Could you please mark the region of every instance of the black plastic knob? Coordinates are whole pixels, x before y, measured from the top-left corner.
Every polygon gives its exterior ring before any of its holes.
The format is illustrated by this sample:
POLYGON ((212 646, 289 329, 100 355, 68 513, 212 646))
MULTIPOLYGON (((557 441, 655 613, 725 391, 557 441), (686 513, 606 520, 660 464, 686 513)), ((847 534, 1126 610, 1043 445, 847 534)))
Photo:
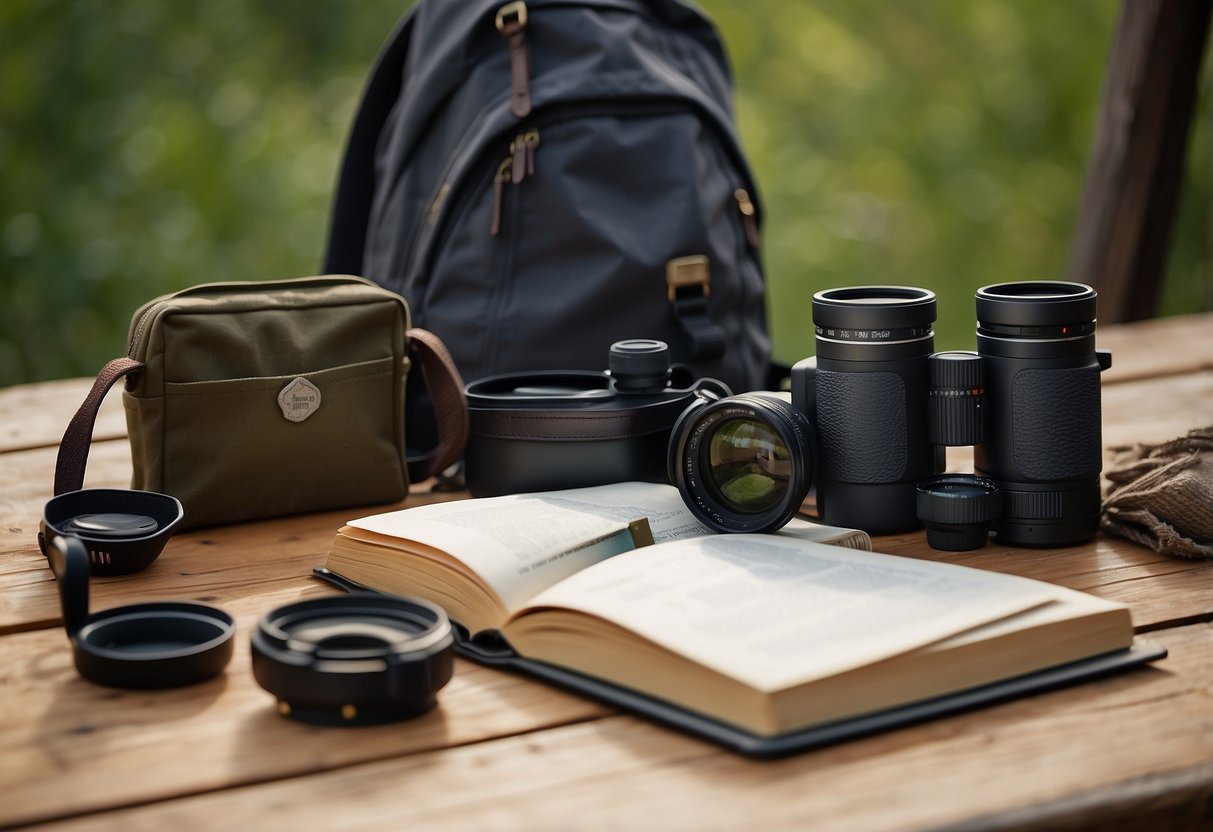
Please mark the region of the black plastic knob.
POLYGON ((608 368, 616 389, 623 392, 650 392, 663 389, 667 386, 671 373, 668 345, 664 341, 649 339, 631 339, 617 342, 611 345, 608 360, 608 368))

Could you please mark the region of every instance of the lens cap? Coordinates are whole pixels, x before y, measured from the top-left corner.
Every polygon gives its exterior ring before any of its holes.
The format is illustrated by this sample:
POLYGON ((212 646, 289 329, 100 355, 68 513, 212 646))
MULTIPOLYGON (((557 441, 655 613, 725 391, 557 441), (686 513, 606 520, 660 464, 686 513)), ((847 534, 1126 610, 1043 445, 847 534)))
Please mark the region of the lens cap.
POLYGON ((158 557, 176 527, 184 517, 182 505, 175 497, 155 492, 120 489, 84 489, 64 493, 53 498, 46 504, 38 538, 39 547, 45 556, 50 556, 47 541, 57 535, 71 536, 83 541, 90 562, 91 575, 106 576, 126 574, 144 569, 158 557))
POLYGON ((917 487, 917 514, 926 529, 927 543, 933 548, 943 551, 966 551, 983 547, 987 541, 990 525, 1001 513, 1002 494, 997 482, 988 478, 965 474, 945 474, 921 482, 917 487))
POLYGON ((444 610, 423 600, 354 592, 348 596, 306 600, 276 609, 262 619, 252 637, 252 666, 257 683, 279 699, 279 713, 299 721, 327 725, 369 725, 405 719, 422 714, 436 705, 438 691, 450 680, 453 668, 454 631, 444 610))
POLYGON ((80 539, 56 535, 47 548, 47 555, 59 586, 65 628, 72 643, 76 668, 83 677, 102 685, 121 688, 158 689, 178 687, 203 681, 221 673, 231 658, 235 623, 231 616, 213 607, 191 603, 166 602, 129 605, 89 614, 89 584, 90 562, 88 549, 80 539))

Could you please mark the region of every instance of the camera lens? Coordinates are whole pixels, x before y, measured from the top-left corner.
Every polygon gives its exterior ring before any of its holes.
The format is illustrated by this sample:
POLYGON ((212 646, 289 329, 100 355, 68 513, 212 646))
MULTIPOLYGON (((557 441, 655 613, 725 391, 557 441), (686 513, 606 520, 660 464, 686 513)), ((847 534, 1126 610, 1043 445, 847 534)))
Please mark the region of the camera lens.
POLYGON ((670 478, 680 490, 686 504, 702 522, 720 532, 763 532, 776 530, 787 523, 800 508, 814 477, 813 431, 804 415, 791 406, 788 395, 772 393, 751 393, 698 404, 685 411, 672 431, 669 456, 670 478))
POLYGON ((792 464, 789 448, 769 423, 753 419, 728 419, 712 433, 708 447, 709 461, 708 482, 718 500, 741 512, 755 514, 765 512, 782 501, 787 493, 792 464))

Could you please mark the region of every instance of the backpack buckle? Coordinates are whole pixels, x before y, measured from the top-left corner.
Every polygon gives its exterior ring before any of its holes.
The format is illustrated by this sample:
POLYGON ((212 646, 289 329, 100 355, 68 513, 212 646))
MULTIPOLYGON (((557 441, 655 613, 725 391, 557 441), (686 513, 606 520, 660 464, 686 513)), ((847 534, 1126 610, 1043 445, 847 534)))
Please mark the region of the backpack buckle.
POLYGON ((515 22, 518 27, 525 27, 527 23, 527 6, 523 0, 516 0, 501 7, 496 14, 495 24, 498 31, 503 33, 508 23, 515 22))
POLYGON ((705 255, 692 255, 669 260, 666 265, 666 278, 668 289, 668 299, 672 304, 677 300, 679 289, 692 288, 699 285, 702 289, 702 297, 707 297, 710 293, 709 261, 705 255))

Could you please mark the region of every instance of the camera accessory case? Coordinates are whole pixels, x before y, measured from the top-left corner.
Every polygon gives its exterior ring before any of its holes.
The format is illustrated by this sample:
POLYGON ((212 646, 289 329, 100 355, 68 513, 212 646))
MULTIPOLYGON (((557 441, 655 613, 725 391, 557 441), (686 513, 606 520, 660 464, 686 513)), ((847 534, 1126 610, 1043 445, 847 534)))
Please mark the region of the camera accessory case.
POLYGON ((106 392, 125 378, 123 397, 133 464, 132 488, 171 494, 182 502, 186 515, 182 529, 402 500, 410 484, 435 475, 460 457, 467 434, 462 380, 442 342, 430 333, 412 327, 404 299, 358 277, 329 275, 291 280, 204 284, 152 299, 132 316, 127 355, 106 364, 63 435, 56 464, 55 495, 77 490, 83 485, 93 425, 106 392), (404 407, 406 375, 419 366, 441 429, 432 450, 408 454, 404 407))
POLYGON ((77 670, 84 678, 99 684, 116 688, 159 689, 179 687, 203 681, 221 673, 232 657, 235 622, 226 612, 205 605, 181 602, 160 602, 129 605, 89 614, 89 553, 84 543, 78 538, 55 535, 47 548, 48 559, 58 582, 65 628, 71 641, 77 670))
POLYGON ((467 386, 469 429, 465 471, 468 490, 475 497, 574 488, 626 481, 667 482, 666 458, 671 429, 684 410, 700 398, 731 395, 728 386, 714 379, 695 379, 687 367, 669 364, 669 352, 664 342, 642 338, 618 342, 611 347, 607 371, 546 371, 499 375, 481 379, 467 386))
POLYGON ((59 494, 46 504, 38 535, 39 549, 49 558, 48 540, 60 535, 78 538, 85 546, 90 563, 85 575, 109 576, 127 574, 144 569, 157 558, 184 516, 182 504, 173 496, 152 492, 117 489, 84 489, 59 494))
POLYGON ((252 668, 258 684, 279 699, 279 714, 304 722, 326 725, 369 725, 412 718, 429 710, 436 704, 438 691, 450 680, 453 670, 454 631, 444 610, 423 600, 356 592, 347 596, 310 599, 275 609, 262 619, 252 637, 252 668))

